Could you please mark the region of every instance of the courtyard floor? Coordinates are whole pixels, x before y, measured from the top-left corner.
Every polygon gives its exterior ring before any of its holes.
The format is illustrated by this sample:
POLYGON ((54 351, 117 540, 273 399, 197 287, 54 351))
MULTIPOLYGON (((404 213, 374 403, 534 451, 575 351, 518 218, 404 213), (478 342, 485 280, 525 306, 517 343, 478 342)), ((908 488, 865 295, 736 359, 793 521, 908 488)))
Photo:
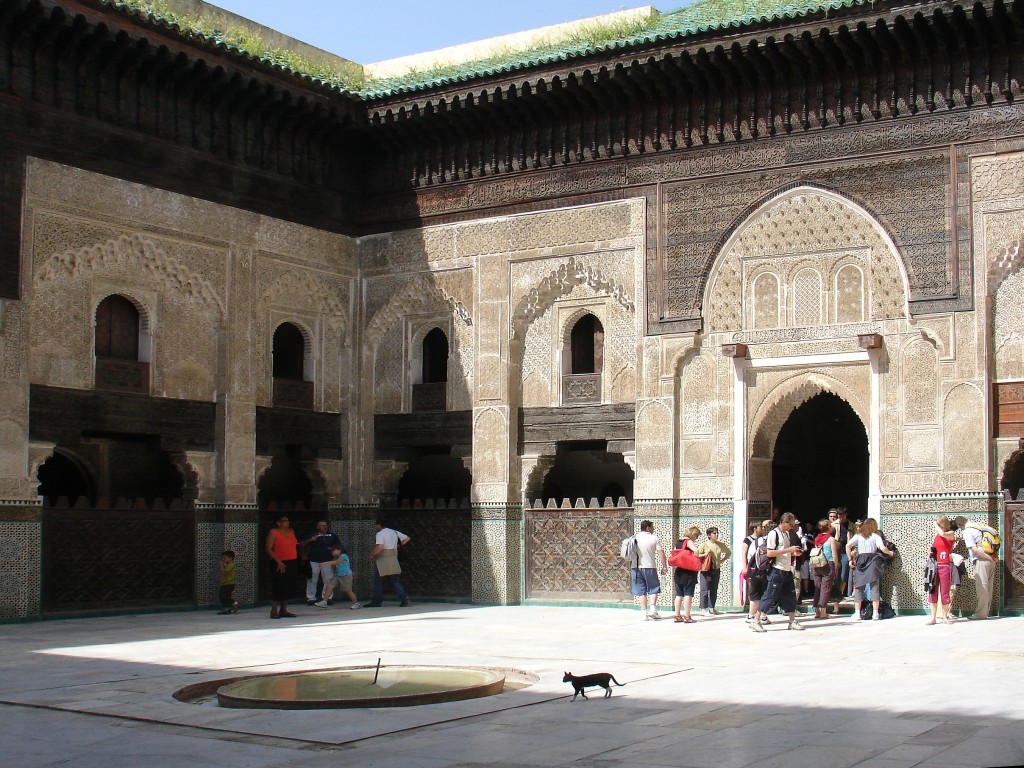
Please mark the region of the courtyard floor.
POLYGON ((247 609, 232 617, 202 611, 0 625, 0 766, 81 766, 151 768, 190 766, 285 767, 408 766, 570 766, 596 768, 649 766, 822 768, 940 766, 1003 766, 1024 764, 1024 617, 925 627, 922 615, 877 622, 807 621, 805 633, 789 632, 780 616, 766 634, 753 634, 737 613, 689 623, 643 621, 638 610, 550 607, 478 607, 422 603, 403 610, 393 605, 382 609, 296 608, 301 617, 270 622, 267 609, 247 609), (511 667, 540 677, 535 684, 490 698, 409 708, 295 711, 222 709, 211 699, 186 704, 171 697, 182 686, 246 674, 374 664, 381 663, 511 667), (564 670, 580 675, 607 670, 624 684, 605 700, 598 688, 572 703, 570 686, 561 682, 564 670))

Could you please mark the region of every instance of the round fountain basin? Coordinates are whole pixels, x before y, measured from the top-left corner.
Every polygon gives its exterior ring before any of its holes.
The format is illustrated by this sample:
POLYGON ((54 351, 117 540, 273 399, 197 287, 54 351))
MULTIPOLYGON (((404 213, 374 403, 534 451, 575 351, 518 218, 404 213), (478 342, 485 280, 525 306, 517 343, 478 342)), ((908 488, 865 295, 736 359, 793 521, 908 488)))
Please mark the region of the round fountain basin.
POLYGON ((234 708, 309 709, 411 706, 454 701, 493 695, 501 692, 505 682, 504 671, 483 669, 414 666, 387 666, 377 671, 375 667, 268 675, 238 680, 216 689, 219 706, 234 708))

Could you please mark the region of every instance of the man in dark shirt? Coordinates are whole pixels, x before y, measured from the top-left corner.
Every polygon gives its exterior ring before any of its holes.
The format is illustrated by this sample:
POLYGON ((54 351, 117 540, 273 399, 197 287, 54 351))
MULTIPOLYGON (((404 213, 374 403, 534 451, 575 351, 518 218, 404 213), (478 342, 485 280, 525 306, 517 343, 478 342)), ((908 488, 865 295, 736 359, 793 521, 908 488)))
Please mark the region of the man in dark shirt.
POLYGON ((311 574, 307 582, 306 591, 307 605, 315 605, 318 589, 318 582, 321 576, 321 563, 332 560, 331 552, 335 547, 340 547, 341 543, 337 535, 329 531, 328 521, 319 521, 311 535, 304 538, 300 545, 307 555, 311 568, 311 574))

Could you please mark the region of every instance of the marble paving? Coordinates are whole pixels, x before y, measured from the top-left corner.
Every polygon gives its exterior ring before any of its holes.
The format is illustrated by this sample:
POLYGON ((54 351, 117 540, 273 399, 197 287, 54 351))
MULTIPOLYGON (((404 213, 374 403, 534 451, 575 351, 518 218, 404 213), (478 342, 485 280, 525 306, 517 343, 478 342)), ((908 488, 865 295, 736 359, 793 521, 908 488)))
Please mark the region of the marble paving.
POLYGON ((807 621, 804 633, 786 631, 781 616, 765 634, 753 634, 738 615, 711 617, 690 625, 644 620, 635 610, 598 608, 486 607, 420 604, 404 609, 297 608, 299 619, 269 621, 265 609, 248 609, 233 617, 201 611, 0 625, 0 765, 24 768, 59 766, 158 768, 183 765, 258 768, 345 766, 503 767, 510 766, 757 768, 908 768, 913 767, 1024 765, 1024 645, 1024 617, 925 627, 923 616, 908 616, 880 622, 807 621), (427 664, 507 667, 537 675, 538 683, 490 698, 411 708, 298 711, 224 709, 208 698, 185 704, 171 695, 183 686, 247 674, 374 664, 380 657, 383 664, 427 664), (610 670, 624 684, 607 699, 590 690, 590 699, 571 702, 571 687, 560 681, 565 670, 580 674, 610 670))

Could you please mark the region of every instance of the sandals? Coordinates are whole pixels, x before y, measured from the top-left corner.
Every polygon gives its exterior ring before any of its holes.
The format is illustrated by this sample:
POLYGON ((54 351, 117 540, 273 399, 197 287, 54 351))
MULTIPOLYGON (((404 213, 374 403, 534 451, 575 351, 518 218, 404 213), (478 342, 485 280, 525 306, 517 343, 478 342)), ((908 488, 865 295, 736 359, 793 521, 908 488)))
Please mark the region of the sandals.
POLYGON ((684 623, 685 621, 683 617, 681 616, 675 616, 674 618, 674 622, 677 623, 684 623))

